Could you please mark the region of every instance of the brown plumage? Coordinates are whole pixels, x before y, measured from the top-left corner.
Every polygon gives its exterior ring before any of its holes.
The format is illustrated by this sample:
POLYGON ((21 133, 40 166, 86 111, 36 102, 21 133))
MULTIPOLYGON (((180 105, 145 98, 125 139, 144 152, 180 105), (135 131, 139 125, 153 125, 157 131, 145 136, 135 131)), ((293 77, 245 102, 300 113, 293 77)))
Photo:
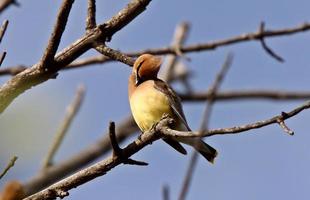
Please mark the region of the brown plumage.
MULTIPOLYGON (((156 123, 162 118, 163 114, 167 114, 176 121, 174 129, 182 131, 191 131, 186 121, 185 115, 184 115, 180 99, 169 85, 157 78, 157 76, 161 63, 161 59, 149 54, 143 54, 135 61, 133 69, 129 79, 129 83, 128 85, 130 105, 134 119, 142 132, 149 130, 156 123)), ((203 155, 208 161, 213 162, 217 154, 216 150, 198 138, 181 138, 175 139, 169 138, 165 138, 164 141, 180 152, 186 155, 186 151, 179 142, 187 144, 193 147, 203 155)))

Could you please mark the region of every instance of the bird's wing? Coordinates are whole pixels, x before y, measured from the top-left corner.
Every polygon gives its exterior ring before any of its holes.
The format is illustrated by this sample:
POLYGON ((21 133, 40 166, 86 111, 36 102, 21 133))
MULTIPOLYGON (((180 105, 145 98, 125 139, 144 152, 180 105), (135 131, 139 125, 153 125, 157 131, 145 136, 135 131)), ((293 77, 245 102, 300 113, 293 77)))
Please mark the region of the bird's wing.
POLYGON ((188 130, 189 132, 190 130, 190 129, 187 123, 182 107, 180 98, 179 98, 171 87, 163 81, 159 79, 155 80, 154 81, 154 88, 163 93, 168 97, 170 105, 173 111, 176 115, 186 127, 188 130))

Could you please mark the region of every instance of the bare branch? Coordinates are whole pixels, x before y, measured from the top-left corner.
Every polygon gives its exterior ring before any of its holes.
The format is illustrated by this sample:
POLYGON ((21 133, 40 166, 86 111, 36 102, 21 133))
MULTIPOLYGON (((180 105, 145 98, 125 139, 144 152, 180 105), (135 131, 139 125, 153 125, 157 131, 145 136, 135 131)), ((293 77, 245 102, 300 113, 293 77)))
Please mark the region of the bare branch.
MULTIPOLYGON (((275 59, 280 62, 284 62, 284 59, 278 55, 270 48, 268 46, 265 41, 264 37, 263 36, 260 40, 261 44, 263 48, 269 55, 275 59)), ((260 32, 263 33, 265 28, 265 23, 263 22, 261 22, 259 29, 260 32)))
POLYGON ((4 0, 0 1, 0 14, 7 8, 11 5, 20 6, 20 4, 15 0, 4 0))
POLYGON ((122 152, 121 154, 122 149, 119 147, 116 137, 115 128, 115 124, 114 122, 110 122, 109 125, 109 135, 111 143, 111 144, 113 151, 113 156, 121 156, 122 152))
POLYGON ((13 156, 10 161, 7 165, 3 171, 0 175, 0 179, 3 178, 3 177, 10 169, 11 168, 13 167, 15 163, 18 158, 17 156, 13 156))
MULTIPOLYGON (((180 49, 180 48, 184 43, 187 37, 189 30, 190 26, 189 23, 185 22, 182 22, 176 27, 175 32, 173 38, 172 44, 170 44, 176 48, 176 49, 180 49)), ((165 73, 163 75, 162 80, 167 81, 169 82, 172 76, 174 67, 176 63, 177 59, 177 56, 175 55, 169 55, 166 57, 166 61, 167 63, 163 69, 165 69, 165 73)))
MULTIPOLYGON (((83 150, 77 153, 71 157, 50 167, 43 171, 42 171, 30 180, 23 184, 25 189, 26 196, 30 195, 41 190, 46 187, 82 168, 89 164, 100 157, 110 152, 111 148, 109 133, 104 133, 102 138, 99 139, 95 142, 83 150)), ((132 117, 130 116, 119 123, 120 124, 116 127, 117 137, 117 141, 122 142, 138 130, 138 128, 135 123, 132 117)))
POLYGON ((88 9, 86 23, 86 29, 87 31, 96 27, 96 0, 88 0, 88 9))
MULTIPOLYGON (((65 197, 61 194, 67 195, 69 190, 77 187, 83 184, 92 180, 97 177, 105 175, 108 172, 115 167, 123 163, 123 158, 128 158, 149 144, 160 138, 158 134, 156 134, 156 127, 149 132, 145 132, 137 138, 134 142, 130 143, 127 147, 123 149, 123 157, 116 157, 112 155, 106 159, 95 164, 72 175, 60 181, 37 193, 29 197, 25 198, 25 200, 49 199, 53 199, 57 197, 65 197), (60 193, 56 191, 62 191, 60 193)), ((167 120, 163 120, 158 123, 157 127, 158 126, 167 126, 167 120)))
POLYGON ((282 117, 277 119, 277 122, 284 131, 285 132, 289 134, 290 135, 294 135, 294 131, 291 130, 285 123, 284 118, 288 117, 287 116, 287 113, 283 112, 281 114, 282 117))
POLYGON ((170 196, 169 187, 168 185, 164 185, 162 189, 163 196, 163 200, 170 200, 170 196))
POLYGON ((7 20, 5 20, 2 25, 0 29, 0 42, 1 44, 4 35, 6 31, 9 21, 7 20))
MULTIPOLYGON (((245 42, 255 40, 261 40, 258 38, 264 38, 282 36, 298 33, 310 30, 310 25, 306 23, 297 27, 274 30, 265 31, 262 33, 249 33, 236 36, 229 38, 201 44, 195 44, 184 46, 181 49, 182 53, 186 53, 198 51, 209 50, 213 50, 219 47, 237 43, 241 42, 245 42)), ((58 54, 59 66, 57 70, 66 69, 71 69, 70 64, 67 68, 66 65, 68 64, 81 54, 91 48, 91 45, 88 43, 92 43, 94 39, 99 36, 93 36, 98 34, 98 30, 93 30, 95 31, 88 34, 58 54), (78 51, 79 55, 75 55, 78 51), (64 59, 68 57, 71 59, 64 59)), ((148 53, 156 55, 175 54, 175 47, 171 47, 147 49, 139 51, 124 53, 122 54, 132 57, 136 57, 144 53, 148 53)), ((0 70, 0 75, 15 75, 21 72, 27 68, 25 67, 18 66, 16 67, 12 67, 12 69, 4 69, 0 70)), ((101 55, 99 56, 90 58, 90 60, 98 60, 93 63, 104 63, 110 61, 114 61, 109 58, 105 58, 101 55)), ((83 63, 82 65, 72 66, 72 70, 74 68, 83 67, 83 63)), ((84 62, 88 63, 87 58, 84 62)), ((124 60, 124 64, 128 61, 124 60)), ((123 61, 120 58, 119 61, 123 61)), ((92 64, 92 61, 89 62, 92 64)))
POLYGON ((65 29, 67 22, 74 0, 63 0, 63 1, 56 19, 58 19, 57 20, 47 46, 45 50, 44 54, 41 60, 41 67, 43 67, 46 69, 51 66, 54 61, 54 57, 56 53, 61 40, 62 35, 65 29))
POLYGON ((133 66, 135 60, 130 57, 125 55, 120 52, 110 48, 102 44, 98 44, 100 45, 96 45, 95 48, 98 52, 114 60, 116 60, 124 63, 130 66, 133 66))
MULTIPOLYGON (((57 54, 52 68, 49 66, 45 66, 45 68, 54 69, 49 71, 41 70, 40 69, 42 65, 41 62, 38 63, 18 74, 5 83, 0 89, 0 113, 2 113, 6 108, 14 99, 25 91, 29 89, 34 86, 46 81, 51 78, 54 78, 58 71, 66 66, 78 57, 93 47, 93 43, 99 40, 105 40, 109 38, 118 31, 125 26, 142 12, 143 12, 151 0, 132 0, 127 6, 104 24, 98 26, 90 31, 84 36, 57 54)), ((54 45, 50 45, 53 47, 56 46, 54 41, 54 45)), ((43 60, 46 60, 45 55, 43 60)))
POLYGON ((52 145, 51 146, 46 157, 43 162, 42 169, 45 170, 52 165, 53 165, 53 158, 64 138, 64 137, 68 130, 74 118, 78 112, 80 108, 85 95, 85 86, 83 85, 79 85, 76 91, 76 92, 75 96, 73 100, 68 106, 66 110, 65 116, 61 124, 61 125, 55 135, 55 138, 52 145))
MULTIPOLYGON (((63 194, 67 196, 69 190, 73 188, 77 187, 87 182, 92 180, 97 177, 104 175, 109 171, 122 163, 122 159, 111 156, 106 159, 95 164, 72 175, 60 181, 37 193, 25 199, 27 200, 48 199, 59 197, 63 197, 63 194)), ((171 120, 170 118, 164 118, 151 130, 143 134, 125 148, 123 150, 123 154, 128 158, 134 154, 139 151, 147 145, 157 140, 161 137, 171 136, 174 137, 200 137, 202 132, 184 132, 176 131, 172 130, 167 127, 171 120)), ((251 124, 243 126, 230 128, 213 129, 203 133, 204 138, 205 137, 216 135, 241 132, 249 130, 255 128, 259 128, 273 123, 277 123, 277 118, 282 117, 281 115, 275 117, 268 120, 261 121, 251 124)), ((296 115, 300 112, 305 109, 310 108, 310 101, 301 106, 287 113, 285 120, 296 115)))
MULTIPOLYGON (((215 96, 228 70, 232 63, 233 56, 230 52, 227 56, 224 63, 216 76, 214 81, 209 90, 211 95, 210 94, 210 99, 207 99, 205 109, 203 113, 200 129, 200 134, 201 136, 203 132, 208 131, 209 122, 212 110, 212 106, 213 106, 215 100, 215 96)), ((182 186, 178 200, 185 200, 187 194, 189 189, 195 168, 197 164, 198 158, 198 152, 194 151, 191 157, 190 161, 182 186)))
POLYGON ((0 68, 5 58, 7 53, 5 51, 1 54, 0 59, 0 68))
MULTIPOLYGON (((219 47, 235 44, 242 42, 246 42, 250 41, 259 40, 262 38, 276 37, 281 36, 289 35, 306 31, 310 31, 310 25, 309 23, 305 23, 296 27, 273 30, 266 30, 263 32, 257 31, 252 33, 248 33, 239 35, 229 38, 206 43, 196 44, 189 45, 181 47, 180 49, 182 53, 195 52, 199 51, 214 50, 219 47)), ((165 48, 161 48, 147 49, 145 50, 128 53, 127 55, 131 56, 145 54, 143 53, 148 53, 156 55, 173 54, 175 54, 175 50, 174 47, 163 47, 165 48)))
MULTIPOLYGON (((225 91, 219 92, 213 97, 218 101, 239 100, 255 100, 259 99, 274 100, 306 100, 310 98, 310 92, 304 92, 288 91, 266 90, 262 90, 254 89, 252 90, 239 90, 225 91)), ((199 101, 197 102, 204 101, 211 98, 211 94, 209 90, 205 92, 195 92, 188 94, 178 94, 183 101, 194 102, 199 101)))
POLYGON ((208 131, 204 131, 202 134, 198 131, 199 132, 185 132, 177 131, 170 129, 160 129, 160 130, 164 135, 172 137, 208 137, 216 135, 235 134, 243 132, 254 129, 256 129, 273 124, 278 123, 279 123, 279 119, 284 121, 285 120, 290 118, 296 115, 302 111, 310 108, 310 101, 307 101, 307 102, 300 106, 287 113, 284 115, 280 114, 268 119, 259 121, 252 123, 244 125, 236 126, 227 128, 223 128, 213 129, 208 131))

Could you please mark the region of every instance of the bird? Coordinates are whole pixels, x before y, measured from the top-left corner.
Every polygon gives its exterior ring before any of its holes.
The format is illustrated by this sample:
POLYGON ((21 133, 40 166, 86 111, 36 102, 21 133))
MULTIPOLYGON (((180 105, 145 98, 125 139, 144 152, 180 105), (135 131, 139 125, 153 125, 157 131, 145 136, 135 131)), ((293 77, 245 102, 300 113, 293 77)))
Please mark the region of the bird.
MULTIPOLYGON (((135 60, 128 82, 128 90, 129 102, 132 114, 135 121, 142 133, 149 130, 157 123, 161 120, 164 115, 167 115, 175 121, 174 125, 170 128, 180 131, 191 131, 187 123, 182 107, 180 99, 172 88, 165 82, 157 77, 162 62, 160 57, 149 54, 143 54, 135 60)), ((164 141, 182 154, 187 154, 186 150, 180 143, 180 142, 191 146, 210 162, 213 163, 215 158, 217 155, 217 151, 212 147, 206 143, 200 138, 163 138, 164 141)))

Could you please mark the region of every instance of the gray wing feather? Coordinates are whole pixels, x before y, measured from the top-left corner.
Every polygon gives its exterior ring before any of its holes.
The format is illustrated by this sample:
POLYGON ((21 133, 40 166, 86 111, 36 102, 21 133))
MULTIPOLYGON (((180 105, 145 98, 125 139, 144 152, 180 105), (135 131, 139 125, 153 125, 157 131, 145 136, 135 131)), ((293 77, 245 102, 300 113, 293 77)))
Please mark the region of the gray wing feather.
POLYGON ((183 111, 181 103, 181 99, 179 98, 171 87, 163 81, 159 79, 158 79, 154 81, 155 85, 154 87, 161 92, 168 96, 169 101, 172 109, 178 118, 179 118, 189 131, 191 130, 188 125, 183 111))

